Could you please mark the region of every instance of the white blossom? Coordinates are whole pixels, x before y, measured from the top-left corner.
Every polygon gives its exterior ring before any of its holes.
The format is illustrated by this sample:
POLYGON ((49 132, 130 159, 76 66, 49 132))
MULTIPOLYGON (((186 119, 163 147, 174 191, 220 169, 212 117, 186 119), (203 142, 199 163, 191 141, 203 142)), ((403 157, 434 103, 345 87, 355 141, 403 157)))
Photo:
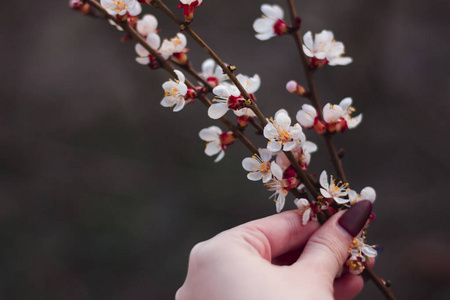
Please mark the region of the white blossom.
POLYGON ((291 127, 291 120, 286 111, 283 109, 278 111, 275 115, 275 119, 270 119, 268 124, 264 128, 264 136, 269 139, 267 147, 270 151, 275 152, 279 151, 283 148, 283 151, 289 151, 293 149, 296 145, 301 145, 305 140, 305 136, 300 125, 298 123, 291 127))
POLYGON ((222 84, 214 88, 213 91, 216 97, 213 101, 214 103, 209 107, 208 112, 208 116, 213 119, 219 119, 231 108, 229 107, 234 105, 240 95, 239 89, 233 85, 226 84, 222 84))
POLYGON ((305 225, 307 224, 311 217, 311 211, 312 213, 311 207, 307 199, 303 198, 299 198, 301 199, 295 199, 294 202, 296 206, 297 206, 302 219, 302 224, 305 225))
POLYGON ((266 184, 269 189, 269 191, 273 191, 275 193, 269 198, 275 198, 276 206, 276 210, 278 214, 283 208, 285 203, 285 199, 287 194, 287 190, 284 189, 281 181, 283 180, 283 173, 280 167, 274 162, 272 162, 271 165, 271 172, 273 176, 272 180, 266 184))
POLYGON ((362 120, 362 114, 359 114, 359 115, 355 117, 351 117, 351 114, 356 110, 351 106, 352 102, 352 98, 348 97, 342 100, 339 104, 339 105, 342 109, 343 113, 342 116, 345 120, 347 124, 347 127, 350 129, 354 128, 359 125, 362 120))
POLYGON ((305 128, 311 128, 314 126, 315 120, 317 116, 317 112, 315 108, 311 105, 307 104, 303 104, 305 105, 302 105, 302 109, 297 112, 296 119, 300 124, 302 126, 305 128))
POLYGON ((122 16, 126 14, 127 12, 132 16, 136 16, 140 14, 142 10, 141 4, 138 1, 134 0, 125 0, 121 1, 107 0, 101 0, 101 5, 105 8, 108 13, 109 14, 113 16, 118 15, 122 16))
POLYGON ((203 62, 201 67, 202 71, 200 75, 214 87, 215 87, 225 82, 228 78, 226 74, 224 74, 222 69, 218 64, 217 66, 215 62, 212 58, 208 59, 203 62))
POLYGON ((245 170, 251 172, 247 176, 249 180, 256 181, 262 179, 263 183, 266 183, 272 179, 271 166, 270 160, 272 157, 272 152, 266 149, 259 148, 259 155, 255 154, 251 157, 247 157, 242 161, 242 165, 245 170))
POLYGON ((326 171, 325 170, 321 173, 319 181, 322 187, 320 191, 323 197, 327 198, 331 198, 335 200, 338 204, 343 204, 348 202, 351 200, 340 198, 346 196, 347 196, 350 190, 348 189, 348 185, 349 184, 340 182, 337 185, 335 182, 332 175, 329 183, 328 180, 328 176, 326 171))
POLYGON ((350 204, 352 205, 362 200, 368 200, 372 203, 374 202, 376 198, 376 194, 375 190, 371 187, 364 187, 359 194, 355 191, 354 190, 350 190, 349 193, 350 204))
POLYGON ((344 111, 340 105, 333 105, 329 103, 328 103, 324 106, 323 111, 323 117, 325 122, 329 124, 337 123, 337 122, 341 120, 339 119, 344 116, 344 111))
POLYGON ((222 131, 219 127, 215 126, 210 126, 210 127, 203 129, 199 132, 199 135, 201 139, 207 142, 205 150, 205 154, 209 156, 212 156, 216 154, 219 154, 215 160, 214 159, 214 163, 219 161, 224 157, 225 153, 224 148, 223 150, 221 139, 220 137, 222 133, 222 131))
POLYGON ((179 53, 184 52, 185 48, 187 44, 187 40, 184 34, 180 33, 179 32, 176 36, 171 39, 170 40, 170 41, 173 45, 173 50, 172 54, 175 53, 179 53))
MULTIPOLYGON (((136 59, 136 61, 140 64, 144 65, 148 65, 150 63, 150 59, 149 57, 150 53, 140 44, 136 44, 135 49, 135 50, 138 55, 136 59)), ((152 33, 147 36, 146 41, 149 46, 155 50, 159 48, 160 44, 160 38, 158 34, 157 34, 152 33)))
POLYGON ((262 17, 255 20, 253 24, 253 28, 257 33, 256 38, 260 40, 267 40, 277 35, 277 34, 281 35, 280 29, 287 25, 283 21, 284 13, 280 6, 276 5, 263 4, 261 7, 261 10, 263 13, 262 17))
POLYGON ((176 112, 180 111, 184 107, 185 103, 185 96, 187 92, 187 87, 185 83, 185 76, 180 71, 177 70, 173 71, 177 74, 178 80, 170 80, 165 82, 162 86, 165 91, 165 96, 161 102, 161 105, 165 107, 171 107, 175 106, 173 111, 176 112))
POLYGON ((334 40, 334 36, 332 32, 327 30, 323 30, 320 34, 316 34, 313 39, 312 34, 309 30, 304 36, 303 39, 304 43, 303 48, 304 53, 309 57, 314 57, 321 60, 327 59, 329 65, 333 66, 338 65, 346 65, 352 62, 352 59, 348 57, 341 57, 342 54, 344 54, 344 46, 342 42, 338 42, 334 40))
POLYGON ((158 32, 157 28, 158 24, 156 17, 150 14, 147 14, 142 17, 142 19, 138 20, 136 25, 136 29, 140 34, 144 36, 148 36, 150 34, 157 34, 158 32))
POLYGON ((236 76, 238 80, 248 94, 252 94, 256 92, 259 89, 261 82, 260 78, 258 74, 256 74, 252 77, 247 76, 242 74, 240 74, 236 76))

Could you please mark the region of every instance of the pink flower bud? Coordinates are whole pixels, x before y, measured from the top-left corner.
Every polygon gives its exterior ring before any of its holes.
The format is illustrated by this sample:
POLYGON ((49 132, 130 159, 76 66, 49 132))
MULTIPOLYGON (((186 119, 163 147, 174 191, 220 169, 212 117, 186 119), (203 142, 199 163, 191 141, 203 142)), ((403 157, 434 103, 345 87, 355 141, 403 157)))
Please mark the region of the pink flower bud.
POLYGON ((305 96, 307 93, 306 89, 302 86, 297 83, 296 81, 292 80, 286 84, 286 88, 289 92, 293 94, 297 94, 301 96, 305 96))

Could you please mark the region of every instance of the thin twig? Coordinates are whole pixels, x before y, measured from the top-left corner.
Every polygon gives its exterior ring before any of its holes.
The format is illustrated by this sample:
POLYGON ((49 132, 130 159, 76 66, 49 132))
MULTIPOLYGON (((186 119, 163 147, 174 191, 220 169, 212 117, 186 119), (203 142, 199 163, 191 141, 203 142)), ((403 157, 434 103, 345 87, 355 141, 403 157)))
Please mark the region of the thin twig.
MULTIPOLYGON (((323 120, 322 109, 319 99, 316 85, 314 77, 314 69, 309 68, 309 59, 305 54, 303 50, 303 41, 302 36, 300 30, 296 30, 291 33, 294 38, 300 57, 303 67, 308 86, 308 96, 318 113, 318 119, 323 120)), ((331 160, 339 178, 344 182, 348 182, 340 159, 334 146, 332 142, 332 135, 324 135, 331 158, 331 160)), ((294 23, 294 20, 298 17, 293 0, 287 0, 291 19, 291 22, 294 23)))
MULTIPOLYGON (((309 61, 303 50, 303 42, 300 30, 297 30, 291 33, 296 43, 307 81, 309 89, 309 93, 308 95, 313 105, 319 113, 319 119, 322 119, 322 110, 318 96, 317 90, 314 77, 314 71, 309 66, 309 61)), ((344 182, 348 182, 345 175, 340 158, 339 157, 334 144, 332 141, 332 136, 329 134, 323 134, 324 138, 334 166, 338 175, 344 182)), ((387 299, 393 300, 397 299, 392 292, 376 274, 371 269, 366 266, 364 271, 380 290, 387 299)), ((293 0, 287 0, 292 24, 298 18, 293 0)))
POLYGON ((208 54, 222 69, 224 73, 226 73, 235 86, 236 86, 244 98, 249 101, 246 105, 254 112, 264 127, 268 123, 267 120, 259 109, 254 101, 252 101, 250 96, 237 79, 233 72, 219 57, 195 32, 186 22, 180 19, 160 0, 154 0, 152 3, 153 6, 161 10, 170 17, 173 21, 177 23, 181 30, 187 32, 208 54))
MULTIPOLYGON (((172 75, 176 77, 175 68, 162 57, 156 50, 151 47, 139 33, 126 22, 122 22, 118 20, 114 17, 108 14, 104 8, 95 0, 86 0, 91 6, 99 11, 105 15, 105 17, 112 21, 119 26, 125 31, 136 41, 140 44, 157 60, 161 67, 172 75)), ((247 148, 252 152, 252 154, 258 153, 258 150, 253 144, 246 136, 243 132, 242 132, 229 120, 225 117, 221 117, 220 120, 228 129, 232 131, 235 136, 242 141, 247 148)), ((207 107, 211 106, 211 101, 204 95, 202 95, 198 99, 207 107)), ((188 87, 195 89, 195 85, 193 85, 187 78, 185 82, 188 87)))

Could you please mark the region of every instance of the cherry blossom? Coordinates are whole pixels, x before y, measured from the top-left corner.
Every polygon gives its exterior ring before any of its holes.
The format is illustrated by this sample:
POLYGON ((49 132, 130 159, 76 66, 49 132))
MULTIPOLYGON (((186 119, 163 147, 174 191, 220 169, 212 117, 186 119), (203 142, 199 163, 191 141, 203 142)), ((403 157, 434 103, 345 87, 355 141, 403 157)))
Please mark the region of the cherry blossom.
POLYGON ((219 127, 215 126, 210 126, 210 127, 203 129, 198 133, 201 139, 207 142, 205 150, 205 154, 209 156, 214 156, 212 155, 219 154, 213 162, 218 162, 224 158, 225 152, 226 147, 232 144, 236 140, 231 132, 227 132, 223 133, 219 127))
POLYGON ((236 77, 248 94, 253 94, 259 89, 261 82, 260 78, 258 74, 256 74, 252 77, 247 76, 242 74, 240 74, 236 76, 236 77))
POLYGON ((283 208, 285 203, 285 199, 288 192, 283 182, 283 173, 280 167, 274 162, 272 162, 271 165, 270 169, 273 176, 272 180, 270 182, 266 183, 267 188, 268 186, 269 191, 273 191, 275 193, 269 198, 275 198, 276 208, 277 213, 281 212, 283 208))
POLYGON ((352 129, 359 125, 362 120, 362 114, 359 115, 355 117, 351 117, 351 114, 356 110, 351 106, 352 102, 352 98, 348 97, 342 100, 339 104, 339 105, 342 109, 343 112, 342 117, 345 119, 347 127, 350 129, 352 129))
POLYGON ((312 213, 311 207, 307 199, 303 198, 299 198, 301 199, 295 199, 294 202, 297 207, 298 207, 299 213, 302 219, 302 224, 304 225, 308 224, 307 223, 311 218, 311 211, 312 213))
POLYGON ((180 111, 185 105, 185 96, 188 90, 188 89, 185 83, 185 76, 180 71, 177 70, 173 71, 177 74, 178 80, 170 80, 165 82, 162 86, 165 91, 165 96, 161 102, 161 105, 165 107, 171 107, 175 106, 173 111, 176 112, 180 111))
POLYGON ((263 183, 266 183, 272 179, 271 166, 270 160, 272 157, 272 152, 266 149, 259 148, 259 155, 255 154, 251 157, 247 157, 242 161, 242 165, 245 170, 251 172, 247 176, 248 180, 257 181, 262 179, 263 183))
POLYGON ((364 187, 359 194, 355 191, 354 190, 350 190, 349 193, 350 204, 353 205, 362 200, 368 200, 373 203, 374 202, 376 198, 376 194, 375 190, 371 187, 364 187))
POLYGON ((342 100, 338 105, 333 105, 329 103, 324 106, 323 111, 323 118, 326 123, 328 131, 331 132, 339 131, 343 132, 347 129, 352 129, 356 127, 362 120, 362 113, 356 117, 352 118, 351 115, 355 110, 351 105, 353 100, 349 97, 342 100))
POLYGON ((241 96, 240 91, 234 85, 226 84, 221 84, 213 89, 213 93, 214 93, 216 97, 213 101, 214 103, 209 107, 208 112, 208 116, 213 119, 218 119, 222 117, 230 109, 239 109, 243 108, 243 104, 244 100, 241 96))
MULTIPOLYGON (((135 49, 135 50, 138 55, 136 59, 136 61, 140 64, 144 65, 148 65, 151 61, 153 58, 147 50, 140 44, 136 44, 135 49)), ((156 50, 160 45, 160 38, 158 34, 154 34, 152 33, 147 36, 146 41, 149 45, 152 48, 156 50)))
POLYGON ((150 34, 157 34, 158 32, 157 28, 158 24, 158 22, 155 16, 150 14, 147 14, 142 17, 142 19, 138 20, 136 24, 136 30, 142 35, 146 37, 150 34))
POLYGON ((213 88, 223 83, 228 79, 227 75, 223 73, 223 71, 220 66, 216 65, 216 64, 212 58, 208 59, 203 62, 201 67, 202 71, 200 75, 210 84, 213 88))
POLYGON ((348 189, 348 185, 349 184, 340 182, 337 185, 335 182, 332 175, 329 183, 328 180, 328 176, 326 171, 324 170, 321 174, 319 179, 321 187, 320 191, 323 197, 330 199, 334 199, 335 202, 339 204, 343 204, 348 202, 351 200, 340 198, 346 196, 347 196, 350 190, 348 189))
POLYGON ((255 20, 253 24, 253 28, 257 33, 256 38, 263 41, 271 38, 275 36, 280 36, 288 32, 288 27, 283 19, 284 13, 280 6, 276 5, 263 4, 260 9, 263 13, 262 17, 255 20))
POLYGON ((290 80, 292 81, 287 82, 286 86, 286 90, 291 93, 293 94, 297 94, 298 95, 303 96, 307 95, 307 92, 305 88, 297 83, 295 80, 290 80))
POLYGON ((367 245, 364 241, 363 236, 358 238, 354 238, 351 246, 349 251, 350 257, 346 263, 349 268, 349 271, 351 274, 358 275, 365 269, 364 262, 368 259, 376 257, 378 253, 374 246, 367 245))
POLYGON ((192 21, 195 9, 197 7, 202 5, 203 0, 180 0, 180 5, 179 3, 178 8, 183 8, 185 20, 188 21, 192 21))
POLYGON ((301 145, 306 139, 301 127, 298 123, 291 127, 291 120, 287 113, 287 111, 281 108, 275 115, 275 119, 270 119, 268 124, 264 128, 264 136, 269 139, 267 147, 270 151, 275 152, 279 151, 283 148, 283 151, 289 151, 293 149, 296 145, 301 145))
POLYGON ((325 62, 332 66, 337 65, 346 65, 352 62, 352 59, 348 57, 341 57, 342 54, 344 54, 344 46, 342 42, 338 42, 334 40, 334 36, 332 32, 327 30, 323 30, 320 34, 316 34, 313 39, 312 34, 309 30, 304 36, 303 39, 304 43, 303 48, 304 53, 309 57, 318 59, 319 60, 326 60, 325 62))
POLYGON ((135 0, 125 0, 121 1, 107 0, 101 0, 101 4, 106 10, 110 15, 115 16, 117 15, 121 16, 125 15, 128 11, 128 14, 132 16, 136 16, 140 14, 142 10, 141 4, 135 0))

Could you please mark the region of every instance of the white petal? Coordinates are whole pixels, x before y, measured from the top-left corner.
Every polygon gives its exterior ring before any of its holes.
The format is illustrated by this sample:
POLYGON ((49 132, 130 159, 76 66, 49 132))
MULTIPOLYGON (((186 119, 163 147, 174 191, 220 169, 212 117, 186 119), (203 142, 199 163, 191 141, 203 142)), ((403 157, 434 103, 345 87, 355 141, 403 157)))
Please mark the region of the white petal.
POLYGON ((158 49, 160 46, 161 40, 158 34, 154 33, 150 33, 147 37, 146 42, 154 49, 158 49))
POLYGON ((227 99, 231 94, 229 89, 230 88, 224 85, 219 85, 213 89, 213 93, 217 96, 227 99))
POLYGON ((330 66, 341 65, 346 65, 350 64, 353 60, 352 58, 348 57, 339 57, 332 59, 329 63, 330 66))
POLYGON ((323 197, 328 198, 332 198, 332 197, 325 189, 321 188, 320 191, 323 197))
POLYGON ((374 202, 376 198, 376 194, 375 190, 371 187, 365 187, 361 192, 361 199, 364 200, 368 200, 373 203, 374 202))
POLYGON ((188 89, 185 83, 180 81, 178 84, 178 88, 177 86, 179 93, 183 96, 187 95, 186 94, 188 89))
POLYGON ((208 116, 213 119, 218 119, 225 115, 225 114, 229 109, 226 103, 215 103, 211 105, 208 110, 208 116))
POLYGON ((259 168, 260 164, 256 159, 249 157, 245 158, 244 158, 242 162, 242 167, 247 171, 254 171, 254 170, 259 168))
POLYGON ((314 117, 310 115, 306 112, 302 110, 300 110, 297 112, 296 119, 301 125, 302 126, 306 128, 310 128, 313 127, 315 120, 315 115, 314 117))
POLYGON ((318 149, 317 145, 314 143, 310 141, 305 141, 302 146, 303 151, 305 154, 310 153, 316 152, 318 149))
POLYGON ((177 112, 183 109, 185 105, 185 99, 182 98, 177 100, 179 101, 175 104, 177 105, 175 106, 173 111, 176 112, 177 112))
POLYGON ((334 199, 336 203, 341 204, 347 203, 351 200, 348 199, 345 199, 337 197, 332 198, 334 199))
POLYGON ((350 119, 346 119, 348 128, 350 129, 354 128, 360 124, 362 120, 363 115, 361 114, 357 116, 350 119))
POLYGON ((206 77, 212 76, 214 75, 213 71, 214 72, 215 63, 213 59, 209 58, 211 59, 208 59, 203 62, 201 67, 202 69, 203 76, 206 77))
POLYGON ((277 213, 281 212, 281 211, 283 208, 285 204, 285 196, 282 192, 280 193, 279 193, 276 204, 276 207, 277 213))
POLYGON ((146 57, 136 57, 136 62, 137 62, 142 65, 148 65, 150 62, 150 60, 148 56, 146 57))
POLYGON ((136 1, 132 6, 128 8, 128 11, 131 16, 136 16, 138 15, 142 12, 142 8, 140 3, 136 1))
POLYGON ((297 144, 297 142, 293 141, 292 142, 288 142, 284 144, 283 149, 283 151, 291 151, 297 144))
POLYGON ((290 127, 291 121, 290 117, 287 114, 283 113, 277 113, 275 116, 275 120, 277 125, 282 129, 287 129, 290 127))
POLYGON ((218 153, 223 149, 220 146, 215 143, 208 143, 205 149, 205 154, 209 156, 210 156, 214 155, 218 153))
POLYGON ((327 172, 324 170, 321 174, 319 180, 320 183, 322 187, 326 190, 328 190, 329 189, 328 178, 327 172))
POLYGON ((175 82, 170 80, 165 82, 164 82, 162 86, 165 91, 170 90, 176 88, 178 88, 178 84, 175 82))
POLYGON ((145 57, 149 55, 149 52, 140 44, 136 44, 135 46, 135 50, 137 54, 141 57, 145 57))
POLYGON ((344 111, 348 111, 348 109, 352 104, 352 99, 351 97, 347 97, 340 101, 339 105, 344 111))
POLYGON ((252 172, 247 175, 247 178, 252 181, 256 181, 260 180, 263 176, 261 172, 252 172))
POLYGON ((177 76, 179 81, 184 83, 185 81, 185 77, 183 73, 177 70, 174 70, 174 72, 175 72, 177 76))
POLYGON ((277 5, 273 5, 263 4, 261 7, 261 12, 262 10, 263 14, 270 18, 275 20, 279 19, 283 19, 284 15, 284 13, 281 7, 277 5))
POLYGON ((258 149, 261 159, 265 161, 269 161, 272 157, 273 155, 271 151, 267 149, 261 148, 258 149))
POLYGON ((263 41, 267 40, 277 35, 275 33, 267 32, 268 33, 264 33, 256 34, 255 37, 260 40, 263 41))
POLYGON ((265 183, 269 182, 272 178, 272 173, 270 172, 263 174, 263 178, 262 182, 265 183))
POLYGON ((199 132, 199 137, 203 140, 208 142, 213 141, 217 141, 219 140, 219 136, 222 132, 219 128, 215 126, 211 126, 211 127, 203 129, 199 132), (217 133, 217 129, 221 132, 219 133, 218 131, 217 133), (212 128, 212 127, 216 127, 217 128, 212 128))
MULTIPOLYGON (((305 33, 303 37, 304 47, 304 51, 306 46, 307 50, 314 49, 314 45, 311 31, 309 31, 305 33)), ((307 55, 310 56, 314 56, 312 55, 307 55)))
POLYGON ((348 196, 349 194, 349 198, 352 203, 358 200, 358 197, 356 191, 352 190, 350 190, 348 196))
POLYGON ((283 177, 283 173, 280 167, 274 162, 272 162, 271 165, 271 172, 274 176, 275 177, 279 180, 281 180, 283 177))
POLYGON ((256 32, 261 33, 268 33, 266 32, 274 33, 273 26, 275 22, 272 20, 267 18, 259 18, 255 20, 253 24, 253 28, 256 32))
POLYGON ((296 199, 295 198, 294 203, 298 208, 298 209, 302 210, 304 207, 309 205, 309 202, 304 198, 299 198, 301 199, 296 199))
MULTIPOLYGON (((278 131, 277 130, 273 124, 269 122, 264 128, 263 133, 265 138, 269 139, 274 137, 278 135, 278 131)), ((273 152, 275 151, 269 150, 273 152)))
POLYGON ((361 250, 365 255, 372 258, 377 256, 378 253, 377 252, 373 247, 368 246, 364 246, 361 250))
POLYGON ((311 210, 312 209, 308 209, 303 212, 302 220, 302 224, 305 225, 306 225, 310 218, 311 210))
POLYGON ((268 143, 267 148, 269 150, 273 152, 277 152, 281 150, 282 146, 281 143, 273 141, 272 141, 268 143))
POLYGON ((218 162, 223 159, 224 155, 225 155, 225 151, 222 150, 214 161, 214 162, 218 162))

